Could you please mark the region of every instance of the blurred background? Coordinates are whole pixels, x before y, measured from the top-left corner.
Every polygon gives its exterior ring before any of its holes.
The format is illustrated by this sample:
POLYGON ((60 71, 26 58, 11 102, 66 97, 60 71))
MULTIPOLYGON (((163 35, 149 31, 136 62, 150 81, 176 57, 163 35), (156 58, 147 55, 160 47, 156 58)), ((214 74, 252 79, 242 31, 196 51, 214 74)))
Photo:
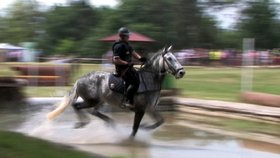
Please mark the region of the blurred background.
MULTIPOLYGON (((1 3, 0 20, 1 31, 0 36, 0 57, 1 65, 0 76, 6 76, 37 81, 39 75, 42 81, 46 75, 44 82, 56 78, 51 76, 60 76, 54 74, 63 73, 66 78, 60 79, 71 83, 83 74, 93 70, 100 65, 90 66, 85 64, 111 63, 111 45, 117 39, 115 35, 120 27, 125 26, 137 35, 131 39, 134 48, 141 54, 146 56, 161 49, 165 46, 174 45, 174 52, 179 61, 186 66, 195 66, 188 68, 191 75, 182 82, 189 90, 189 95, 193 97, 210 97, 218 99, 235 100, 236 94, 240 89, 240 84, 225 88, 229 96, 215 96, 216 92, 204 96, 203 91, 222 88, 220 85, 207 88, 203 85, 195 87, 200 89, 192 89, 195 81, 201 83, 204 75, 210 78, 220 72, 224 75, 221 79, 226 78, 235 79, 239 82, 239 69, 227 70, 227 69, 243 65, 242 54, 246 54, 253 61, 245 65, 266 66, 280 64, 279 49, 280 42, 279 19, 279 1, 273 0, 250 1, 246 0, 230 1, 201 0, 193 1, 180 1, 158 0, 153 3, 143 0, 116 0, 106 1, 72 0, 51 1, 35 0, 14 0, 1 3), (70 70, 61 69, 56 72, 42 72, 34 68, 26 68, 26 66, 43 65, 63 65, 63 63, 80 63, 71 67, 71 73, 65 72, 70 70), (255 39, 251 50, 244 53, 244 46, 242 41, 245 37, 255 39), (222 66, 226 69, 211 70, 204 70, 208 68, 222 66), (78 66, 81 71, 74 72, 78 66), (203 70, 196 66, 204 66, 203 70), (223 71, 227 72, 231 76, 227 76, 223 71), (25 67, 18 68, 24 64, 25 67)), ((258 75, 265 76, 269 73, 273 73, 277 70, 269 70, 263 73, 258 69, 254 78, 258 84, 252 87, 259 91, 277 94, 276 84, 264 89, 260 88, 261 84, 258 75)), ((270 80, 278 80, 277 75, 269 75, 276 78, 270 80)), ((224 95, 228 95, 224 91, 220 91, 224 95)), ((30 93, 29 88, 27 88, 28 96, 30 93)))
MULTIPOLYGON (((92 71, 113 71, 111 59, 112 53, 111 48, 114 41, 118 39, 117 32, 119 28, 125 26, 133 33, 130 40, 134 49, 142 55, 147 57, 166 46, 173 45, 174 54, 186 70, 187 74, 182 80, 176 80, 170 76, 166 77, 162 88, 168 91, 166 95, 178 98, 197 99, 195 103, 188 102, 186 106, 178 112, 177 102, 164 103, 163 109, 168 112, 164 114, 168 121, 167 125, 152 136, 156 141, 161 140, 160 145, 165 144, 167 140, 194 139, 189 143, 177 142, 183 146, 173 148, 185 154, 179 149, 193 147, 214 148, 218 150, 221 155, 225 156, 230 153, 221 153, 221 150, 230 147, 252 156, 258 156, 279 157, 280 150, 279 143, 269 141, 280 139, 279 113, 280 99, 280 69, 280 0, 152 0, 89 0, 12 0, 0 2, 0 107, 1 129, 15 131, 35 136, 26 129, 43 120, 43 116, 52 108, 53 98, 64 96, 78 78, 92 71), (254 109, 276 108, 265 114, 256 114, 248 117, 247 122, 239 118, 224 119, 225 111, 242 102, 251 103, 261 105, 254 109), (223 116, 216 118, 216 113, 209 114, 208 109, 189 109, 189 105, 208 104, 210 100, 228 101, 218 104, 226 104, 225 109, 221 109, 223 116), (212 124, 214 129, 221 127, 226 131, 244 132, 242 136, 230 134, 230 139, 219 132, 207 130, 199 124, 207 125, 212 124), (253 133, 265 133, 264 139, 253 140, 253 133), (32 98, 34 99, 23 106, 17 102, 32 98), (276 155, 263 155, 254 151, 265 151, 276 155), (261 116, 254 122, 249 122, 256 117, 261 116), (33 106, 39 102, 42 106, 33 106), (192 120, 184 120, 192 116, 192 120), (247 148, 255 150, 248 152, 247 148), (197 123, 197 127, 190 126, 197 123), (267 143, 265 147, 260 144, 267 143), (263 127, 267 127, 263 132, 263 127)), ((128 149, 130 157, 155 157, 164 150, 153 144, 151 149, 142 148, 135 151, 128 149), (152 150, 155 154, 142 155, 147 149, 152 150)), ((127 152, 110 144, 106 149, 112 149, 112 155, 122 154, 127 152)), ((124 120, 132 116, 113 114, 114 117, 124 120)), ((87 152, 93 148, 78 146, 87 152)), ((174 156, 172 152, 166 151, 165 155, 174 156)), ((35 133, 42 139, 47 136, 35 133)), ((98 150, 102 151, 100 146, 94 146, 98 150)), ((251 114, 254 108, 246 112, 251 114)), ((205 152, 205 157, 209 156, 209 152, 205 152)), ((46 138, 53 141, 54 137, 46 138)), ((70 136, 71 131, 65 131, 70 136)), ((147 136, 141 136, 148 140, 147 136)), ((66 123, 72 122, 67 119, 66 123)), ((193 151, 195 157, 197 153, 193 151)))

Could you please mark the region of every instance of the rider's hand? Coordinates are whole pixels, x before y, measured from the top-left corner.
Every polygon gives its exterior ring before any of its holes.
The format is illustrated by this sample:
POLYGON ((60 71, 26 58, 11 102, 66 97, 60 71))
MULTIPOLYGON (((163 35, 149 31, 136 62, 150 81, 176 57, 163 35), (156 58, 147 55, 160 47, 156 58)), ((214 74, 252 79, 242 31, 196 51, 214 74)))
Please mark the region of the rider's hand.
POLYGON ((128 62, 127 66, 131 68, 135 65, 131 62, 128 62))
POLYGON ((148 61, 147 60, 145 57, 142 57, 138 60, 144 63, 148 61))

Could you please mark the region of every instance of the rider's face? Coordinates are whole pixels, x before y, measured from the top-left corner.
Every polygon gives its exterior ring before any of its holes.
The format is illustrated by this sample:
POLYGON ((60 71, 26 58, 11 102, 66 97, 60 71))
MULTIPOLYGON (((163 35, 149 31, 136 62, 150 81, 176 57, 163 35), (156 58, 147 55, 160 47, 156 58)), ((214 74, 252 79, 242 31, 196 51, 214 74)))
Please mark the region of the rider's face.
POLYGON ((130 41, 129 40, 129 36, 121 36, 121 39, 126 42, 130 41))
POLYGON ((124 39, 127 43, 129 39, 129 36, 125 36, 124 39))

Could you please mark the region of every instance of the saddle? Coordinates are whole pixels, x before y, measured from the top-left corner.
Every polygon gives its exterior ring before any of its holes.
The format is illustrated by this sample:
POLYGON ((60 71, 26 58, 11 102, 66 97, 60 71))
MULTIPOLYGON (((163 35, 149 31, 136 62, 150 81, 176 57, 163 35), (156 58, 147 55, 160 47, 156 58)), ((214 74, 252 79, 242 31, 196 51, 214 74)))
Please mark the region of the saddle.
POLYGON ((113 91, 120 93, 125 93, 125 83, 123 79, 116 74, 112 74, 114 73, 110 74, 109 79, 109 88, 113 91))
MULTIPOLYGON (((139 72, 140 84, 137 93, 142 93, 150 91, 156 91, 161 89, 160 84, 153 84, 155 83, 154 79, 151 74, 152 73, 145 72, 141 72, 137 71, 139 72), (145 81, 142 80, 145 79, 145 81)), ((125 83, 123 79, 117 75, 113 73, 112 72, 109 76, 109 88, 113 91, 115 92, 124 94, 125 92, 125 83)), ((158 82, 157 80, 156 82, 158 82)))

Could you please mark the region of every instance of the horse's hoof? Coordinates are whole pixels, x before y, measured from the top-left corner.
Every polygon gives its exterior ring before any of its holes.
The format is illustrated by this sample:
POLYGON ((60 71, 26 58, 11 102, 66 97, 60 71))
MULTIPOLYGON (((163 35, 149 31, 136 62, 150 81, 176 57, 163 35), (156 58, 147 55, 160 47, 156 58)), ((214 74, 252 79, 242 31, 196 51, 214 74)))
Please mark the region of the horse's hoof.
POLYGON ((135 139, 135 135, 131 134, 129 137, 129 139, 130 141, 135 139))
POLYGON ((127 111, 135 111, 135 107, 127 107, 121 106, 120 108, 127 111))
POLYGON ((145 123, 141 124, 140 124, 139 128, 146 130, 150 129, 149 128, 149 125, 145 123))
POLYGON ((79 122, 75 124, 74 127, 76 129, 85 127, 89 122, 79 122))

